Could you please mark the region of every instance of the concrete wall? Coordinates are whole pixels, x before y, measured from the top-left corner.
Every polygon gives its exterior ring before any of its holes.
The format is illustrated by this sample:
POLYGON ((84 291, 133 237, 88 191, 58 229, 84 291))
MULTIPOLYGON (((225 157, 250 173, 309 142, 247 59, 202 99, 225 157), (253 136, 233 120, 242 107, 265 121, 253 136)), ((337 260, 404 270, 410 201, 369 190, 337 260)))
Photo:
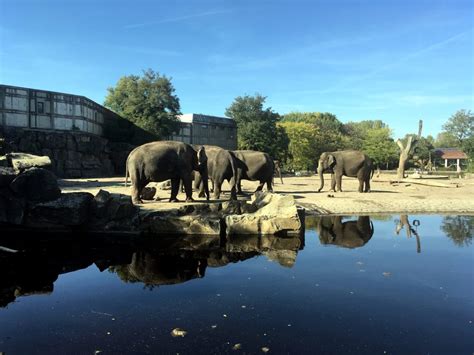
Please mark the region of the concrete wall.
MULTIPOLYGON (((0 127, 0 135, 4 137, 7 152, 23 152, 38 155, 45 155, 50 157, 52 162, 52 169, 55 174, 60 177, 71 178, 112 176, 116 174, 116 166, 112 150, 107 140, 98 136, 76 132, 59 132, 32 130, 27 130, 20 128, 9 127, 5 128, 0 127)), ((125 163, 126 156, 131 148, 127 147, 128 151, 121 155, 118 168, 122 168, 125 163)))

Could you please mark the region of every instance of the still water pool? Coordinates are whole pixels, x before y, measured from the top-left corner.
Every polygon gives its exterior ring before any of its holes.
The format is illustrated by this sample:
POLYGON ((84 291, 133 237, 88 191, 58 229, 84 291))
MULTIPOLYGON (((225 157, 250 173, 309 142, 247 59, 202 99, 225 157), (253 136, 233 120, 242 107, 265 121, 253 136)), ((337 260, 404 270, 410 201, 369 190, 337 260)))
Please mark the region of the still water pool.
POLYGON ((240 236, 227 239, 195 237, 111 242, 95 238, 82 238, 81 242, 57 240, 37 243, 32 247, 4 236, 0 238, 0 246, 23 250, 18 253, 0 251, 0 351, 9 354, 52 353, 56 354, 181 353, 235 353, 414 354, 472 354, 474 350, 474 250, 472 245, 474 216, 405 216, 375 217, 307 217, 305 236, 294 238, 240 236))

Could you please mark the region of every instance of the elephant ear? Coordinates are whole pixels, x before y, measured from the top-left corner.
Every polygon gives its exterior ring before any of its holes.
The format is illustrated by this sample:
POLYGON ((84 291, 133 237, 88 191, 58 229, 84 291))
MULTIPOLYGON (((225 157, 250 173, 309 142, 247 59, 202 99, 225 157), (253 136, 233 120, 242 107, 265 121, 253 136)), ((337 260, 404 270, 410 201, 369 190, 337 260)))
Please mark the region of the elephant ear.
POLYGON ((336 164, 336 160, 334 156, 331 154, 329 154, 327 158, 328 162, 328 165, 331 169, 336 164))

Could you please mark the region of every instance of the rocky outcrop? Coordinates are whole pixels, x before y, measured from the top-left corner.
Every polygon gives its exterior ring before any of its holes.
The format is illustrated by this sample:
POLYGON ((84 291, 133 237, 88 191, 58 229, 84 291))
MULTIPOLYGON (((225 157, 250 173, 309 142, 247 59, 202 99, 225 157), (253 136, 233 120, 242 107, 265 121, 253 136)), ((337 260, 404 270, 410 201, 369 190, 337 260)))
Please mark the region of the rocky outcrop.
POLYGON ((54 200, 60 197, 61 192, 57 182, 56 176, 51 172, 42 168, 31 168, 16 176, 9 186, 11 190, 17 195, 31 201, 49 201, 54 200))
POLYGON ((117 231, 128 232, 137 231, 139 223, 138 214, 138 208, 133 204, 129 195, 119 194, 112 194, 104 190, 99 190, 93 201, 92 208, 92 213, 93 219, 91 223, 90 229, 94 231, 117 231))
POLYGON ((154 234, 158 233, 171 234, 194 234, 231 235, 276 235, 283 236, 300 234, 304 228, 304 210, 298 210, 294 198, 290 195, 280 195, 267 192, 257 192, 254 196, 252 203, 244 201, 228 201, 218 204, 198 204, 188 205, 176 210, 152 211, 143 211, 140 217, 140 229, 145 233, 154 234))
POLYGON ((199 205, 191 205, 185 206, 176 210, 170 210, 147 212, 143 213, 140 217, 140 230, 147 234, 191 234, 214 235, 220 235, 222 230, 221 225, 221 218, 219 214, 213 212, 209 205, 205 204, 199 205))
POLYGON ((46 227, 55 228, 85 226, 90 219, 91 203, 93 199, 93 195, 86 192, 75 192, 73 193, 62 194, 58 199, 52 201, 36 203, 30 203, 28 207, 28 211, 25 224, 27 227, 42 228, 46 227))
POLYGON ((9 166, 12 167, 17 174, 31 168, 43 168, 47 169, 51 168, 52 162, 51 164, 51 159, 47 156, 39 156, 31 154, 21 153, 9 153, 4 156, 9 166))
MULTIPOLYGON (((112 231, 159 235, 211 235, 218 236, 242 234, 255 235, 273 235, 284 236, 302 233, 304 223, 303 214, 298 211, 293 197, 265 192, 256 193, 251 204, 244 201, 231 201, 209 204, 198 203, 186 205, 178 209, 162 210, 140 209, 132 204, 130 195, 114 194, 101 190, 94 196, 87 192, 61 193, 55 175, 49 170, 33 167, 17 173, 13 167, 0 167, 0 224, 32 228, 73 229, 96 232, 108 232, 112 231)), ((153 188, 146 189, 142 198, 149 199, 154 197, 157 189, 153 188)), ((31 161, 39 161, 33 157, 27 157, 31 161)))
POLYGON ((253 213, 233 214, 225 217, 226 235, 243 234, 250 234, 263 235, 268 234, 272 235, 276 234, 280 235, 295 234, 299 233, 303 228, 303 224, 297 208, 294 199, 291 195, 283 195, 264 192, 256 192, 253 197, 253 201, 251 205, 257 210, 253 213))

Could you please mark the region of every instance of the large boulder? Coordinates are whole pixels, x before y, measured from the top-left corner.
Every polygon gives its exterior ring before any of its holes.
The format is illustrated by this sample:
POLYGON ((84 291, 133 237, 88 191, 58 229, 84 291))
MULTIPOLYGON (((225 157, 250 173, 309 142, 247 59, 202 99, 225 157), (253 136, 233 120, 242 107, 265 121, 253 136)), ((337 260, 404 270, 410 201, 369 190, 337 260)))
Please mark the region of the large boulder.
POLYGON ((138 224, 138 208, 134 206, 129 195, 119 194, 115 193, 113 194, 101 189, 94 198, 92 212, 94 217, 93 228, 95 230, 113 230, 130 231, 135 230, 138 224))
POLYGON ((8 187, 12 181, 16 178, 17 174, 15 172, 13 168, 0 166, 0 188, 3 187, 8 187))
POLYGON ((17 174, 25 170, 32 168, 44 168, 46 169, 51 168, 51 159, 47 156, 39 156, 31 154, 23 153, 7 153, 6 156, 10 167, 11 165, 17 174))
POLYGON ((90 220, 90 210, 93 199, 93 195, 86 192, 75 192, 71 193, 63 194, 57 199, 52 201, 36 203, 29 203, 28 213, 26 219, 26 225, 30 227, 46 227, 79 226, 84 225, 90 220))
POLYGON ((253 197, 252 205, 256 207, 257 211, 253 213, 246 213, 239 215, 229 215, 225 217, 226 235, 241 234, 250 234, 263 235, 267 234, 278 235, 285 235, 300 234, 304 226, 301 219, 293 196, 287 195, 274 194, 269 192, 257 192, 253 197))
POLYGON ((60 189, 58 185, 56 176, 51 171, 40 168, 30 168, 19 175, 10 183, 10 189, 17 195, 25 198, 31 201, 47 201, 54 200, 60 197, 61 193, 60 189))
POLYGON ((204 205, 203 209, 200 208, 194 209, 194 205, 190 205, 179 211, 164 211, 146 212, 141 216, 140 229, 147 234, 190 234, 213 235, 220 235, 221 231, 221 220, 219 216, 207 213, 210 211, 208 206, 204 205), (199 213, 195 211, 200 211, 199 213))
POLYGON ((21 225, 23 223, 26 207, 26 199, 15 196, 11 190, 7 188, 0 188, 0 223, 7 224, 21 225))

